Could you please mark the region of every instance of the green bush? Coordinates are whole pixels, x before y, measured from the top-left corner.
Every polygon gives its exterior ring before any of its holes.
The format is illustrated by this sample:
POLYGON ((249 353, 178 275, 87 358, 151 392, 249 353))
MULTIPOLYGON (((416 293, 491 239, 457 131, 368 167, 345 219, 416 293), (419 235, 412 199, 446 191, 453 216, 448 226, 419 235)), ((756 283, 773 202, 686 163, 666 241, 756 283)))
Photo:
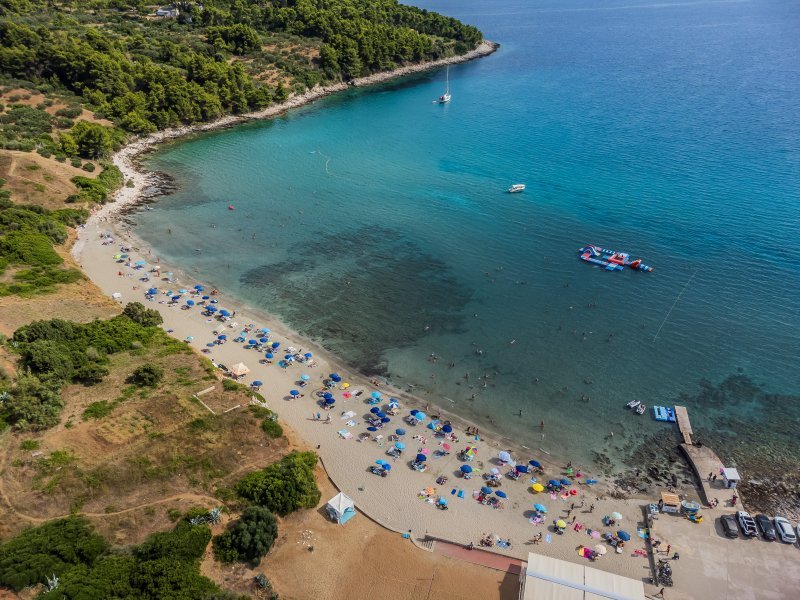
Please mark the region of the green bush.
POLYGON ((91 173, 95 171, 95 166, 94 164, 90 162, 86 162, 82 167, 83 170, 91 173))
POLYGON ((41 526, 27 530, 0 545, 0 584, 16 591, 43 582, 53 574, 61 576, 74 567, 91 565, 107 548, 107 544, 103 538, 93 532, 88 523, 82 517, 70 517, 49 522, 41 526))
POLYGON ((87 406, 82 415, 84 421, 91 419, 100 419, 106 417, 112 412, 114 405, 106 400, 102 400, 93 402, 87 406))
POLYGON ((154 327, 163 324, 163 318, 157 310, 151 309, 147 309, 141 302, 133 302, 127 304, 123 310, 123 314, 133 321, 145 327, 154 327))
POLYGON ((275 513, 283 516, 301 508, 313 508, 320 501, 321 493, 316 484, 314 470, 318 456, 312 452, 292 452, 280 461, 262 470, 247 474, 236 486, 236 491, 241 497, 255 504, 266 508, 275 513))
POLYGON ((73 119, 81 115, 83 110, 81 106, 75 105, 66 107, 56 110, 55 115, 68 118, 73 119))
POLYGON ((260 563, 260 559, 268 553, 278 535, 278 530, 276 518, 268 509, 260 507, 248 507, 242 514, 240 518, 224 533, 215 537, 213 543, 215 557, 221 562, 228 563, 239 561, 247 561, 256 566, 260 563))
POLYGON ((148 363, 136 368, 129 378, 130 382, 141 387, 156 387, 163 378, 163 369, 155 364, 148 363))
POLYGON ((271 418, 267 418, 262 421, 261 426, 263 430, 269 437, 274 438, 280 438, 283 434, 283 430, 281 426, 277 421, 271 418))

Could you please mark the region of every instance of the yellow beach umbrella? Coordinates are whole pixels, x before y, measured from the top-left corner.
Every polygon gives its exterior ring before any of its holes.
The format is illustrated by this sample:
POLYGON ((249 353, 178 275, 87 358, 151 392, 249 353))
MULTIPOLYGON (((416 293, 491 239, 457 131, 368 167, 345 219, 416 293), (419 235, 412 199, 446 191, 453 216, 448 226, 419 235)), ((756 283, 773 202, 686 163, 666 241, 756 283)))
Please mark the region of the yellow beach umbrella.
POLYGON ((536 483, 532 485, 532 487, 533 491, 537 493, 544 491, 544 486, 539 483, 536 483))
POLYGON ((346 389, 350 387, 350 383, 346 382, 345 382, 341 384, 340 388, 342 389, 346 389))
POLYGON ((566 528, 567 524, 563 520, 559 519, 556 523, 556 526, 559 528, 566 528))

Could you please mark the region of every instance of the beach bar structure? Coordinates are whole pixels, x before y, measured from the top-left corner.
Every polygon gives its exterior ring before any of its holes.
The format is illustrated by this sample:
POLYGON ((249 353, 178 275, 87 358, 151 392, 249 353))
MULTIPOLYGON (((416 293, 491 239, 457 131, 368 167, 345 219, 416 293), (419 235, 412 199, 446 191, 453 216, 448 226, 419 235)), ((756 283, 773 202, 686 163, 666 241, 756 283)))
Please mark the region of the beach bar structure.
POLYGON ((326 509, 331 519, 341 525, 345 524, 351 518, 356 515, 356 513, 354 501, 341 491, 326 504, 326 509))
POLYGON ((676 513, 680 512, 681 506, 681 501, 678 495, 668 492, 661 492, 661 512, 670 513, 676 513))
POLYGON ((625 577, 584 565, 541 555, 529 553, 527 563, 522 565, 520 576, 520 589, 519 600, 645 600, 644 584, 641 580, 625 577))
POLYGON ((725 487, 731 489, 735 489, 741 479, 736 468, 723 468, 722 471, 723 483, 725 487))

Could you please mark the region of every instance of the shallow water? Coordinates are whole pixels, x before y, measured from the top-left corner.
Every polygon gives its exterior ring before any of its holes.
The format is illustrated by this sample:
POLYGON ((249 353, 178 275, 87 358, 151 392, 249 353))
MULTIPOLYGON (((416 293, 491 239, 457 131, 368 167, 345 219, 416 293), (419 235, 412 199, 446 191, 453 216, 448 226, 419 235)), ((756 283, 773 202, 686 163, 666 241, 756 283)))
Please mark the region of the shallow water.
POLYGON ((794 238, 800 221, 800 78, 798 62, 800 15, 789 2, 694 2, 650 3, 510 0, 500 7, 471 0, 420 3, 480 26, 487 37, 504 45, 496 55, 449 69, 453 101, 444 107, 432 102, 444 86, 444 72, 422 75, 369 90, 352 90, 277 119, 170 144, 148 158, 147 166, 173 174, 180 187, 153 210, 137 214, 137 232, 167 260, 279 317, 368 373, 381 373, 431 399, 537 448, 565 450, 581 462, 602 451, 615 463, 632 445, 667 426, 627 413, 623 404, 636 397, 649 405, 687 402, 694 426, 730 461, 745 461, 738 430, 757 431, 762 444, 790 462, 800 451, 787 437, 800 423, 800 307, 800 250, 794 238), (578 261, 576 249, 587 242, 631 252, 656 268, 654 273, 608 273, 578 261), (728 399, 712 405, 706 398, 733 375, 763 386, 761 393, 721 394, 728 399), (510 196, 503 191, 514 182, 526 182, 527 192, 510 196), (768 393, 782 393, 780 412, 771 408, 768 393))

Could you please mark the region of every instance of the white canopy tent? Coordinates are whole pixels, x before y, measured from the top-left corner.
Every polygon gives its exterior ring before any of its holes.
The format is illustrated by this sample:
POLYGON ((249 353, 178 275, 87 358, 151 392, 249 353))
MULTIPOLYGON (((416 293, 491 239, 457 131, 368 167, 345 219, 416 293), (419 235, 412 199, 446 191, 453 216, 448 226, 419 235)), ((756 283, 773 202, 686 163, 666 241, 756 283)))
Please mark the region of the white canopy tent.
POLYGON ((332 520, 340 524, 340 525, 345 523, 356 514, 354 501, 341 491, 327 503, 327 511, 332 520))
POLYGON ((250 370, 247 366, 240 362, 232 367, 231 367, 230 371, 234 376, 239 377, 248 374, 250 370))

